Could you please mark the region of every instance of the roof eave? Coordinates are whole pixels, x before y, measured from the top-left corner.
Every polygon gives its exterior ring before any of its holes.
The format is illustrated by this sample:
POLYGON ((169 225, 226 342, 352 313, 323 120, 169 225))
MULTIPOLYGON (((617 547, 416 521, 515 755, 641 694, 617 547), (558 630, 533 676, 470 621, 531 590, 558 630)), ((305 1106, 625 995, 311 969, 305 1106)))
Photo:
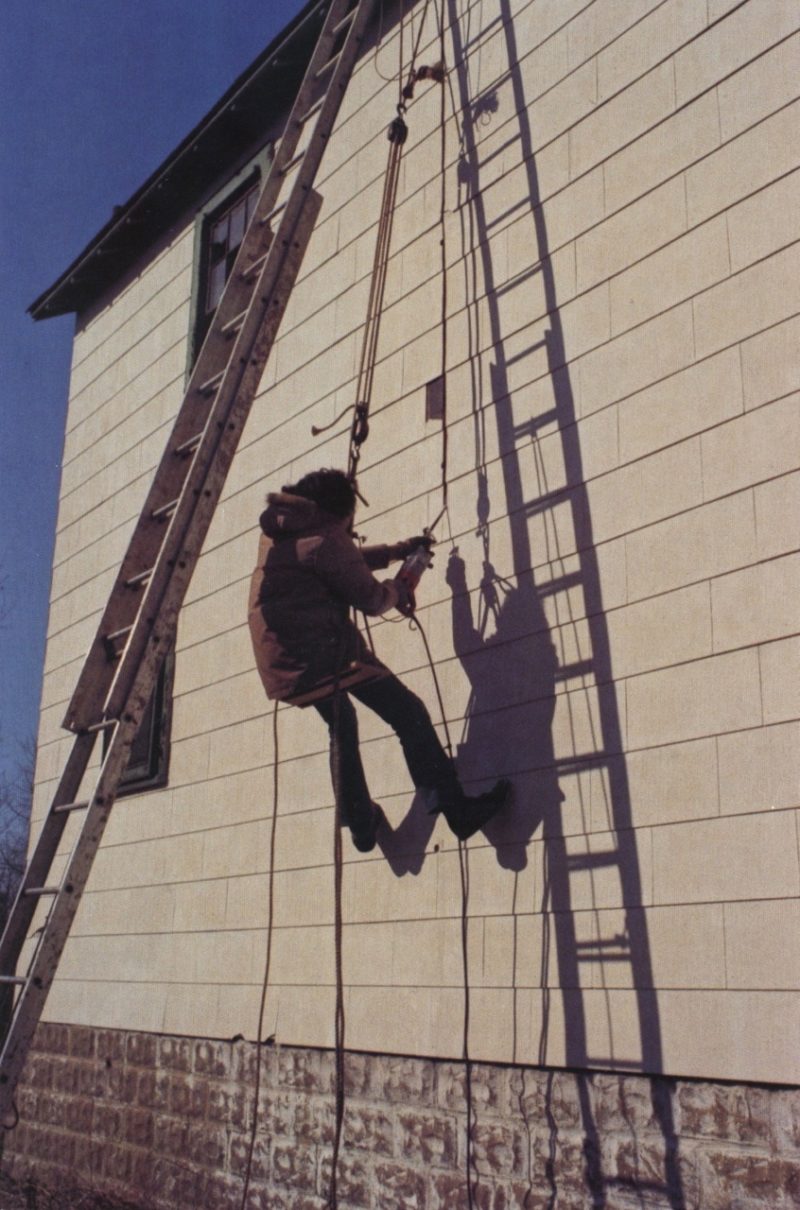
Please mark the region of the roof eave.
POLYGON ((232 163, 257 141, 259 130, 266 136, 268 127, 262 108, 266 91, 273 116, 277 116, 296 87, 309 59, 319 18, 331 0, 308 0, 307 4, 234 83, 212 109, 123 206, 116 207, 111 218, 55 282, 32 303, 27 311, 37 320, 85 310, 108 286, 123 275, 155 240, 219 177, 221 167, 232 163))

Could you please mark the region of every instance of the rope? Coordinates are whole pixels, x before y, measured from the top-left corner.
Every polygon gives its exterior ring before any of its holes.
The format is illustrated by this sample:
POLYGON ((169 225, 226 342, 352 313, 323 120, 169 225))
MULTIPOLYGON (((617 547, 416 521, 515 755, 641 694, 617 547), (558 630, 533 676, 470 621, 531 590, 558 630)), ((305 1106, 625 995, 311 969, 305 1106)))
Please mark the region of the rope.
MULTIPOLYGON (((467 1182, 467 1210, 475 1210, 475 1189, 472 1178, 474 1166, 473 1143, 473 1132, 476 1125, 472 1089, 472 1062, 469 1051, 470 997, 468 934, 469 872, 467 843, 458 839, 459 867, 462 899, 461 914, 461 931, 462 965, 464 980, 464 1002, 462 1059, 465 1071, 465 1101, 467 1109, 467 1121, 465 1159, 467 1182)), ((451 760, 455 760, 452 741, 439 680, 426 633, 416 614, 410 618, 411 627, 418 630, 422 639, 433 679, 446 741, 446 749, 451 760)))
POLYGON ((388 268, 389 253, 399 177, 402 148, 407 135, 407 128, 399 111, 390 128, 390 144, 373 259, 369 297, 356 386, 356 401, 351 429, 348 462, 348 475, 351 480, 356 480, 361 446, 369 435, 369 413, 388 268))
MULTIPOLYGON (((448 295, 446 229, 445 222, 447 210, 446 179, 446 96, 443 82, 440 97, 440 181, 441 187, 440 210, 440 254, 442 289, 441 294, 441 315, 440 322, 442 337, 441 350, 442 404, 442 447, 441 464, 442 478, 441 485, 443 510, 448 511, 448 431, 447 408, 448 328, 447 322, 448 308, 448 295)), ((436 13, 439 37, 440 61, 444 70, 445 57, 444 12, 437 2, 436 13)))
MULTIPOLYGON (((337 1210, 338 1163, 343 1129, 345 1098, 345 1021, 342 946, 343 921, 342 916, 343 862, 341 804, 341 751, 339 742, 340 724, 341 691, 337 678, 333 696, 334 716, 331 763, 334 794, 334 932, 336 995, 335 1018, 335 1121, 328 1203, 328 1210, 337 1210)), ((340 670, 344 653, 339 661, 340 670)))
MULTIPOLYGON (((348 476, 355 485, 361 449, 369 434, 369 416, 381 321, 383 312, 392 230, 396 205, 403 145, 407 139, 408 129, 403 116, 412 97, 417 78, 426 78, 432 74, 431 69, 421 68, 417 74, 416 64, 430 1, 426 0, 413 46, 405 84, 404 79, 405 7, 401 0, 399 38, 398 96, 396 116, 388 128, 390 147, 385 174, 370 281, 370 288, 356 386, 356 401, 353 408, 348 458, 348 476)), ((336 426, 349 409, 325 425, 312 427, 312 435, 317 436, 336 426)))
POLYGON ((273 708, 273 751, 274 755, 273 778, 273 805, 269 853, 268 899, 269 916, 264 974, 263 979, 256 1037, 257 1041, 257 1054, 252 1122, 241 1205, 241 1210, 245 1210, 250 1185, 252 1164, 257 1133, 261 1079, 262 1037, 271 962, 274 908, 274 879, 275 851, 278 799, 278 700, 273 708))
MULTIPOLYGON (((398 105, 405 109, 405 103, 413 97, 413 88, 417 77, 415 65, 419 50, 430 0, 426 0, 415 42, 413 47, 407 80, 405 86, 402 85, 402 57, 401 62, 400 82, 401 88, 398 105)), ((401 17, 401 32, 402 30, 402 15, 401 17)))

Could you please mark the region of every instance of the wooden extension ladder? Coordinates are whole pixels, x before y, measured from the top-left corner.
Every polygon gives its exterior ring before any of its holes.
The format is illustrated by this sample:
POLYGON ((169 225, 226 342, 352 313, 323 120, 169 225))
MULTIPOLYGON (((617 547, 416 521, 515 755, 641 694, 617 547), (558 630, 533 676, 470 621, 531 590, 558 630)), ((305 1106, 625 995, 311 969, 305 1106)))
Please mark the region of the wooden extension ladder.
POLYGON ((322 0, 322 27, 250 224, 189 381, 173 427, 63 722, 76 736, 0 942, 0 982, 16 985, 16 1000, 0 1059, 0 1121, 14 1120, 14 1091, 89 875, 140 722, 151 697, 162 662, 174 641, 178 615, 322 202, 312 187, 371 14, 375 0, 322 0), (82 825, 60 881, 52 886, 47 881, 69 816, 82 811, 82 825), (25 975, 18 975, 15 968, 42 898, 49 900, 49 909, 25 975), (87 799, 77 801, 97 736, 103 732, 108 740, 97 779, 87 799))

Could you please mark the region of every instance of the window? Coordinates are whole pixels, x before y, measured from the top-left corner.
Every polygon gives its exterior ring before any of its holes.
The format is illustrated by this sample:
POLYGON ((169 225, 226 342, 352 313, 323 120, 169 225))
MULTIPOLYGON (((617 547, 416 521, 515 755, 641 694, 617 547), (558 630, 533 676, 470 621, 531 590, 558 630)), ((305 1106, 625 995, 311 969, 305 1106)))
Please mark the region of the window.
POLYGON ((196 310, 197 317, 193 354, 197 356, 221 297, 246 231, 254 212, 259 192, 259 174, 252 175, 219 207, 211 212, 203 222, 199 289, 196 310))
MULTIPOLYGON (((151 698, 135 737, 127 766, 120 780, 118 794, 133 793, 166 785, 168 772, 174 656, 169 652, 163 663, 151 698)), ((107 733, 104 737, 104 756, 108 743, 109 737, 107 733)))

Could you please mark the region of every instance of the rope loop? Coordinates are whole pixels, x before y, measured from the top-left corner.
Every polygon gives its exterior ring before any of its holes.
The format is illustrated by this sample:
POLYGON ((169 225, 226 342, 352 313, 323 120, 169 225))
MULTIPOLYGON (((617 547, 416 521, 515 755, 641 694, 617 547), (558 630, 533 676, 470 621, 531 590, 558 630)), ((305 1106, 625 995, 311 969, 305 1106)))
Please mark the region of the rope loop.
POLYGON ((369 435, 369 425, 368 414, 369 406, 367 402, 360 402, 355 405, 354 415, 351 438, 354 446, 359 447, 362 445, 369 435))

